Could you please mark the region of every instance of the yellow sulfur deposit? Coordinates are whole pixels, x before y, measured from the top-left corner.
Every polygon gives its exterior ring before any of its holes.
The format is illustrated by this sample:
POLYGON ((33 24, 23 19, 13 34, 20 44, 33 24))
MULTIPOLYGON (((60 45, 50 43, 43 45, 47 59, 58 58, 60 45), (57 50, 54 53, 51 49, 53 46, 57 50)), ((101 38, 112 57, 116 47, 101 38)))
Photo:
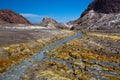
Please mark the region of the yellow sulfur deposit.
POLYGON ((41 39, 38 39, 37 42, 39 43, 43 43, 45 42, 41 39))

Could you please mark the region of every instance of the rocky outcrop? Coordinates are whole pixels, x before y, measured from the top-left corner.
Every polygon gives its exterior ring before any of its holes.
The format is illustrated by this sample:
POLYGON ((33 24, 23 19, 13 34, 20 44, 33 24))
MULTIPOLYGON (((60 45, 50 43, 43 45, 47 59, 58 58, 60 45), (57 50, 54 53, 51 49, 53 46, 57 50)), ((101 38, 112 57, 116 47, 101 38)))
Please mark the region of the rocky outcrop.
POLYGON ((120 14, 119 13, 115 14, 109 14, 97 13, 92 10, 90 11, 88 11, 90 12, 83 17, 77 20, 73 23, 73 25, 72 29, 77 29, 78 30, 85 29, 90 30, 88 29, 92 30, 90 29, 95 30, 105 30, 116 29, 120 29, 120 14))
POLYGON ((51 28, 56 27, 54 25, 58 23, 58 22, 51 18, 46 17, 42 19, 42 22, 36 24, 38 25, 46 27, 53 27, 51 28))
POLYGON ((95 1, 91 3, 86 10, 82 13, 81 17, 82 17, 88 13, 89 13, 90 10, 94 10, 95 12, 102 13, 107 13, 105 14, 114 13, 119 13, 120 11, 120 0, 93 0, 95 1))
POLYGON ((70 23, 73 25, 72 29, 78 29, 76 30, 81 29, 90 29, 95 30, 93 29, 97 30, 95 29, 99 30, 103 30, 116 29, 120 29, 120 0, 93 0, 95 1, 91 3, 88 7, 82 14, 80 18, 70 23))
POLYGON ((51 18, 50 18, 44 17, 46 18, 43 18, 42 22, 49 24, 50 23, 55 24, 59 23, 57 21, 51 18))
POLYGON ((36 24, 38 25, 51 28, 57 28, 64 29, 69 28, 64 24, 60 23, 55 20, 51 18, 46 17, 44 18, 43 18, 42 22, 36 24))
POLYGON ((12 24, 31 24, 29 21, 22 16, 10 10, 0 10, 0 24, 10 23, 10 24, 14 23, 12 24))

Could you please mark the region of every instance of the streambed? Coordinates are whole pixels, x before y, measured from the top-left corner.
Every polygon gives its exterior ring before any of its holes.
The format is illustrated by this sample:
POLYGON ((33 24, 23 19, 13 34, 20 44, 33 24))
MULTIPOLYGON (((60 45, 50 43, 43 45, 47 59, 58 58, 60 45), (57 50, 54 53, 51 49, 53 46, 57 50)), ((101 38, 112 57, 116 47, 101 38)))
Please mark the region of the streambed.
POLYGON ((0 76, 0 80, 20 80, 21 77, 25 75, 25 73, 28 68, 29 67, 33 65, 33 63, 35 63, 41 61, 48 56, 45 55, 45 52, 55 48, 56 47, 60 46, 68 41, 69 41, 75 38, 81 37, 81 33, 79 32, 78 32, 73 36, 71 36, 59 41, 48 46, 44 48, 36 54, 34 55, 30 58, 26 60, 21 61, 20 64, 14 66, 8 71, 4 73, 0 76))

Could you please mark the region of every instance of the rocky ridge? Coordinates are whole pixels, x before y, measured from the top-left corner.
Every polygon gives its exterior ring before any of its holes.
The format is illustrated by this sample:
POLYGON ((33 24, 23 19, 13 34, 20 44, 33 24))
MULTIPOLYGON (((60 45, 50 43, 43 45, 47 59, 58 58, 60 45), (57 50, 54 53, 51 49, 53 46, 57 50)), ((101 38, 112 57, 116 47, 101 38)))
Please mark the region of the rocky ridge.
POLYGON ((27 19, 20 15, 10 10, 6 9, 7 10, 0 10, 0 24, 9 24, 7 23, 12 24, 31 24, 27 19))
POLYGON ((93 0, 95 1, 91 3, 86 10, 82 13, 81 17, 82 17, 88 13, 89 13, 90 10, 93 10, 98 13, 103 13, 107 14, 112 13, 119 13, 120 11, 120 0, 93 0))
POLYGON ((42 22, 36 24, 38 25, 46 27, 55 28, 65 29, 69 27, 68 26, 64 24, 60 23, 55 20, 51 18, 46 17, 44 18, 43 18, 42 22))
POLYGON ((98 30, 105 30, 116 29, 120 29, 120 1, 118 0, 94 0, 82 14, 80 18, 74 21, 70 22, 69 24, 71 23, 73 25, 72 29, 78 29, 76 30, 85 29, 89 30, 87 29, 98 30))

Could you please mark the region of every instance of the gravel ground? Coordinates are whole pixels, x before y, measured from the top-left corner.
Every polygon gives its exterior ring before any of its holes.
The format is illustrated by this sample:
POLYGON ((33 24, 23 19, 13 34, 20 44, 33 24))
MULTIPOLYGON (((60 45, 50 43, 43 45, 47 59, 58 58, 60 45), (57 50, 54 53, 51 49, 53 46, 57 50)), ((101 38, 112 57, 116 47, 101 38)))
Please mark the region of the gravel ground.
POLYGON ((24 30, 20 29, 6 29, 2 27, 0 27, 0 46, 10 45, 11 44, 22 43, 26 42, 30 40, 45 39, 51 38, 56 36, 57 37, 59 35, 64 35, 62 36, 70 34, 68 33, 70 32, 63 33, 66 32, 61 30, 55 29, 46 29, 48 28, 44 29, 34 29, 30 30, 32 29, 28 30, 30 29, 25 30, 23 29, 24 30))

